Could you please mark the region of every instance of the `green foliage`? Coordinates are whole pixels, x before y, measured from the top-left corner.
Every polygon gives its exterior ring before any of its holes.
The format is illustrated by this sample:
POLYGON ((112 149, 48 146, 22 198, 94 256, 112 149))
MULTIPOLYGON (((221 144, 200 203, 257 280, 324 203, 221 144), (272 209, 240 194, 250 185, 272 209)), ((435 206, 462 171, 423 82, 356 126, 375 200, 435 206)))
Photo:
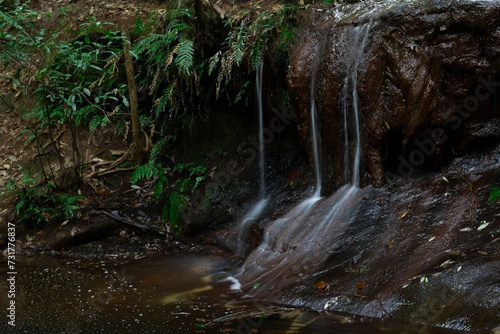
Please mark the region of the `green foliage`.
POLYGON ((168 206, 165 206, 163 212, 164 218, 168 217, 170 224, 171 228, 177 229, 182 221, 183 217, 183 212, 186 201, 185 196, 181 193, 175 191, 170 194, 168 206))
POLYGON ((489 200, 495 202, 493 201, 498 201, 500 198, 500 187, 493 185, 490 190, 490 193, 489 200))
POLYGON ((204 61, 195 59, 195 47, 194 38, 196 34, 193 21, 193 14, 191 8, 177 8, 167 12, 166 20, 169 22, 161 33, 152 33, 144 36, 135 43, 134 53, 144 61, 144 67, 139 68, 141 78, 143 86, 147 86, 154 101, 153 112, 154 118, 151 123, 163 116, 165 111, 169 112, 169 117, 176 115, 178 111, 187 109, 185 103, 198 95, 199 83, 198 77, 202 75, 204 61))
MULTIPOLYGON (((19 5, 10 10, 0 10, 0 61, 5 69, 14 70, 12 81, 13 88, 33 99, 35 103, 28 113, 18 115, 31 133, 31 137, 37 144, 40 157, 45 156, 45 143, 38 139, 40 133, 47 133, 51 142, 50 149, 56 149, 55 153, 59 155, 59 170, 66 170, 65 161, 54 138, 63 125, 68 129, 72 139, 72 158, 75 180, 80 180, 80 161, 79 144, 77 138, 77 126, 89 126, 92 131, 110 123, 110 119, 118 110, 106 110, 105 105, 111 101, 127 104, 128 102, 123 93, 127 86, 116 84, 116 65, 120 57, 123 36, 120 32, 108 30, 109 24, 103 23, 93 18, 88 22, 82 24, 79 31, 72 33, 72 38, 62 37, 68 34, 61 26, 58 32, 48 33, 43 29, 36 29, 35 24, 37 16, 49 14, 28 9, 25 5, 19 5)), ((53 170, 50 166, 51 161, 39 159, 40 166, 47 182, 54 182, 53 170)))
POLYGON ((157 200, 162 194, 164 187, 168 183, 168 179, 166 176, 165 171, 160 163, 150 162, 149 163, 139 166, 135 169, 131 177, 131 182, 134 184, 141 180, 152 180, 155 182, 154 191, 154 195, 157 200))
POLYGON ((186 164, 182 163, 176 163, 169 173, 170 179, 174 181, 169 185, 169 179, 166 175, 167 171, 162 167, 161 163, 157 163, 155 159, 163 146, 166 142, 166 140, 158 142, 152 150, 150 161, 146 164, 136 168, 131 177, 131 182, 134 184, 141 180, 149 180, 153 181, 154 194, 156 199, 160 199, 167 189, 167 199, 162 211, 162 218, 170 223, 170 226, 175 229, 179 227, 183 217, 184 208, 187 202, 187 199, 192 192, 201 186, 207 175, 207 171, 206 167, 190 163, 186 164))
MULTIPOLYGON (((183 209, 193 191, 200 187, 207 175, 206 168, 189 163, 176 164, 169 169, 161 163, 159 158, 168 141, 175 139, 176 132, 186 124, 194 124, 186 117, 204 110, 208 100, 230 87, 236 89, 227 95, 236 102, 243 100, 251 86, 244 72, 258 68, 267 54, 285 57, 294 38, 292 17, 298 7, 289 4, 274 6, 270 11, 262 12, 257 8, 243 13, 237 18, 228 16, 225 21, 226 35, 216 38, 209 32, 198 30, 200 19, 196 17, 191 2, 170 2, 165 16, 157 21, 161 26, 142 21, 138 18, 130 30, 133 56, 137 59, 137 85, 148 92, 152 103, 151 111, 140 115, 143 128, 150 128, 154 143, 148 164, 137 167, 131 178, 132 183, 147 180, 153 181, 155 198, 165 200, 165 216, 173 227, 178 227, 182 219, 183 209)), ((54 139, 63 125, 70 131, 73 139, 73 162, 75 171, 79 171, 80 159, 76 133, 79 127, 86 127, 92 131, 111 124, 120 129, 124 128, 121 106, 128 107, 127 87, 120 79, 119 73, 124 35, 111 24, 99 21, 93 18, 81 25, 77 32, 62 29, 54 34, 34 27, 38 17, 50 14, 30 10, 23 4, 8 10, 0 10, 0 61, 5 69, 15 69, 11 78, 13 89, 32 94, 36 104, 29 114, 21 116, 32 125, 27 129, 39 147, 39 157, 45 157, 44 142, 39 141, 40 133, 48 133, 52 144, 49 149, 60 148, 54 139)), ((19 213, 30 212, 35 218, 48 213, 42 203, 50 203, 54 208, 51 216, 71 216, 75 198, 54 195, 53 178, 46 178, 46 186, 21 187, 19 213)), ((51 161, 39 159, 43 174, 52 173, 51 161)), ((66 168, 64 158, 60 155, 60 169, 66 168)))
POLYGON ((252 18, 252 12, 243 13, 243 17, 237 20, 231 17, 227 18, 225 24, 229 29, 228 36, 223 44, 223 48, 210 58, 209 67, 209 74, 218 69, 216 88, 216 95, 219 96, 220 92, 225 89, 232 79, 232 74, 235 68, 238 67, 246 60, 251 68, 256 69, 263 61, 265 52, 273 49, 270 45, 272 42, 278 46, 278 51, 282 51, 282 47, 289 47, 294 38, 294 34, 291 25, 291 18, 297 10, 297 6, 286 4, 281 6, 276 6, 270 11, 260 13, 256 18, 252 18))
POLYGON ((19 222, 34 222, 37 224, 44 222, 56 222, 74 217, 79 208, 74 202, 84 197, 80 196, 59 195, 54 192, 55 184, 46 184, 40 183, 40 179, 32 177, 29 173, 25 173, 21 181, 17 182, 8 179, 6 192, 17 195, 16 212, 19 222))

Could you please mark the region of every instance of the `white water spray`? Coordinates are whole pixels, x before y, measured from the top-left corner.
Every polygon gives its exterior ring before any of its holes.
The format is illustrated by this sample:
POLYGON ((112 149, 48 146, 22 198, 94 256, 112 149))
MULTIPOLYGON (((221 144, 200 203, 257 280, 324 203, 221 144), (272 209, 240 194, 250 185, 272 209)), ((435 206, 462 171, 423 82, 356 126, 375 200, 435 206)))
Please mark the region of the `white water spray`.
MULTIPOLYGON (((342 110, 344 117, 345 147, 344 163, 346 184, 330 197, 321 199, 320 195, 321 190, 320 146, 315 97, 315 79, 318 65, 316 60, 313 66, 311 86, 311 131, 316 182, 313 196, 304 201, 294 208, 286 215, 270 224, 265 232, 262 244, 249 255, 245 264, 238 276, 247 289, 253 286, 256 290, 255 283, 263 287, 259 290, 261 294, 271 294, 275 286, 283 287, 298 281, 298 277, 305 272, 309 272, 321 264, 331 247, 328 236, 334 235, 341 232, 348 222, 355 218, 355 214, 360 195, 359 182, 359 168, 361 152, 361 138, 358 95, 357 90, 358 70, 368 39, 371 22, 353 28, 349 34, 350 43, 344 59, 346 71, 343 88, 341 92, 342 110), (354 135, 349 136, 349 117, 354 117, 354 135), (350 159, 349 149, 354 145, 354 158, 350 159), (350 136, 354 139, 352 143, 350 136)), ((321 51, 316 56, 321 58, 321 51)))
POLYGON ((372 22, 353 28, 353 44, 347 59, 346 68, 346 73, 342 93, 342 108, 344 119, 344 176, 345 182, 359 188, 359 169, 361 153, 361 135, 359 115, 359 101, 357 87, 358 70, 360 61, 367 43, 369 32, 372 22), (350 147, 349 126, 349 95, 351 95, 352 111, 354 118, 355 147, 354 158, 352 162, 349 156, 350 147), (349 94, 349 85, 351 88, 351 94, 349 94))
POLYGON ((256 70, 256 90, 257 104, 259 123, 259 130, 258 134, 259 142, 259 199, 255 205, 241 218, 238 228, 237 243, 237 253, 241 255, 245 255, 246 249, 245 238, 251 223, 259 219, 267 206, 268 201, 266 188, 265 171, 265 158, 264 135, 264 121, 262 95, 263 63, 261 63, 256 70))

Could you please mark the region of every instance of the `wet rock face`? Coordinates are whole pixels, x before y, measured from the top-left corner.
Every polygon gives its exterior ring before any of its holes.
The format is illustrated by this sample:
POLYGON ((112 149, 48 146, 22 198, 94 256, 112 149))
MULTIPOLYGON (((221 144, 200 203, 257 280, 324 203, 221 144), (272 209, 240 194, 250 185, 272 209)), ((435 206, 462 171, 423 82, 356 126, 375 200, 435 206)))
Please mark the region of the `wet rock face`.
MULTIPOLYGON (((325 195, 330 193, 344 183, 344 131, 341 104, 353 105, 352 93, 346 101, 342 101, 342 91, 347 72, 350 46, 353 42, 353 29, 370 23, 368 40, 360 59, 357 74, 357 91, 359 98, 362 146, 361 177, 362 184, 382 185, 390 176, 407 177, 439 170, 455 158, 496 146, 500 131, 500 3, 462 1, 443 4, 428 2, 374 10, 378 14, 333 17, 333 12, 325 12, 323 22, 315 25, 305 36, 292 57, 288 80, 290 92, 301 125, 300 134, 307 146, 310 141, 310 123, 311 95, 316 102, 321 133, 323 184, 325 195)), ((348 134, 352 139, 352 121, 349 121, 348 134)))

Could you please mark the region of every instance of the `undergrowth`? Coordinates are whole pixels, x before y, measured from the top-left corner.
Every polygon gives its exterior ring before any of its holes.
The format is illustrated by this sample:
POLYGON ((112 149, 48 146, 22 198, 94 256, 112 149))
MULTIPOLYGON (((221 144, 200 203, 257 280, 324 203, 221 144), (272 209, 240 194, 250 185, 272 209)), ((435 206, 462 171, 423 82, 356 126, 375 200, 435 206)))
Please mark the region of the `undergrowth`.
POLYGON ((33 99, 34 107, 29 110, 15 111, 23 123, 38 151, 37 157, 42 181, 28 188, 25 180, 18 184, 10 183, 10 190, 18 193, 17 209, 20 215, 32 215, 39 222, 48 217, 67 217, 73 214, 76 197, 55 196, 55 190, 60 186, 57 175, 70 168, 76 183, 82 182, 85 163, 80 152, 79 132, 83 127, 91 132, 108 125, 126 131, 129 114, 129 99, 126 82, 123 77, 123 40, 131 45, 131 54, 135 59, 137 87, 145 95, 141 100, 140 120, 144 136, 148 138, 149 161, 135 170, 131 177, 132 184, 146 179, 154 183, 153 191, 156 199, 164 203, 164 219, 169 221, 172 227, 178 227, 182 220, 183 208, 194 191, 202 185, 206 177, 206 167, 192 162, 164 158, 166 152, 176 145, 180 133, 197 116, 209 117, 210 105, 224 93, 234 103, 244 100, 251 86, 249 76, 266 58, 285 63, 294 37, 294 15, 299 8, 288 4, 275 6, 265 12, 257 8, 221 18, 206 7, 204 16, 200 14, 191 1, 181 2, 169 2, 163 18, 156 13, 144 22, 139 17, 130 31, 122 31, 114 25, 91 18, 75 31, 65 28, 64 10, 58 15, 59 28, 51 32, 37 27, 37 18, 52 14, 31 10, 26 3, 13 6, 1 6, 4 1, 0 0, 0 60, 4 70, 11 73, 10 80, 15 95, 33 99), (71 135, 71 157, 65 156, 59 138, 66 130, 71 135), (58 164, 57 168, 53 165, 54 153, 58 164))

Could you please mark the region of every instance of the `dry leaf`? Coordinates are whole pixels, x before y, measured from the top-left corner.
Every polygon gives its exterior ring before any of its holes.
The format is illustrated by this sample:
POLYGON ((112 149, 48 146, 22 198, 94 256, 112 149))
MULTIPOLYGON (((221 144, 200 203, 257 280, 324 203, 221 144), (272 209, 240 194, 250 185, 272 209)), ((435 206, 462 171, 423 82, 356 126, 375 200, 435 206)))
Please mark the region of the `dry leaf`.
POLYGON ((457 256, 461 255, 461 251, 459 250, 449 250, 446 252, 450 255, 457 256))
POLYGON ((400 218, 404 218, 409 212, 409 210, 407 210, 405 211, 399 215, 400 218))
POLYGON ((366 282, 364 281, 360 281, 356 286, 357 289, 361 289, 365 288, 366 284, 366 282))
POLYGON ((329 288, 329 284, 324 281, 319 281, 319 282, 315 284, 315 288, 319 290, 324 290, 329 288))

